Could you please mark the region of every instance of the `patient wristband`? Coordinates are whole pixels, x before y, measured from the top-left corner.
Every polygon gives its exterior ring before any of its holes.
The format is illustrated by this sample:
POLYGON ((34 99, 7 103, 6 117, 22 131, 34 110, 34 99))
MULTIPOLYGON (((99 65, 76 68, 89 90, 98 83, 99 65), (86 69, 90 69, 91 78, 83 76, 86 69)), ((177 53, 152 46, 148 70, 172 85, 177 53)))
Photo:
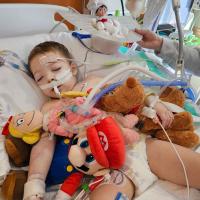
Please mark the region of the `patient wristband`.
POLYGON ((142 114, 141 112, 142 115, 151 119, 155 118, 156 114, 156 111, 151 107, 144 107, 142 110, 142 114))
POLYGON ((152 94, 147 95, 147 97, 145 99, 145 104, 149 107, 154 108, 157 102, 160 102, 159 97, 160 96, 155 95, 151 93, 152 94))

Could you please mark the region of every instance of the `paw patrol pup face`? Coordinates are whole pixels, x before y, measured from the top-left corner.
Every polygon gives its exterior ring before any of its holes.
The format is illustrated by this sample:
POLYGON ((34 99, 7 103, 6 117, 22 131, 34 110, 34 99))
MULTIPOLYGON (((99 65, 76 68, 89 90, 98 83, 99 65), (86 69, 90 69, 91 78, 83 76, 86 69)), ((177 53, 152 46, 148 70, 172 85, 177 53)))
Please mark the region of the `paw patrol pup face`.
POLYGON ((9 132, 15 137, 21 138, 24 134, 31 133, 32 133, 39 130, 42 126, 43 118, 43 114, 39 111, 30 111, 32 112, 22 113, 17 115, 13 117, 11 121, 10 120, 9 128, 9 132))
POLYGON ((15 117, 11 116, 8 120, 8 121, 5 125, 2 131, 2 134, 5 135, 11 134, 13 137, 20 138, 25 142, 28 144, 33 144, 37 142, 40 138, 40 133, 43 123, 43 114, 39 111, 30 111, 32 112, 23 113, 13 116, 15 117))

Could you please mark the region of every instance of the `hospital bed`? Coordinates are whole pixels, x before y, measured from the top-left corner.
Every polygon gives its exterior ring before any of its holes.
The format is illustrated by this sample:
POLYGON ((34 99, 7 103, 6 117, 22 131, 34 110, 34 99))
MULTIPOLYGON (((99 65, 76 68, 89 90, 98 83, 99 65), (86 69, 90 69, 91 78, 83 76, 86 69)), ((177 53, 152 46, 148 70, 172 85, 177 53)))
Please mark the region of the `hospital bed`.
MULTIPOLYGON (((109 61, 110 62, 115 62, 118 57, 94 53, 89 51, 84 47, 75 39, 64 25, 62 25, 55 30, 55 32, 50 34, 49 31, 59 22, 55 22, 54 17, 54 13, 59 11, 70 12, 70 10, 64 7, 49 5, 40 5, 23 4, 19 5, 13 4, 0 4, 0 50, 9 50, 18 54, 18 56, 27 62, 27 57, 31 49, 38 43, 49 40, 54 40, 63 43, 67 47, 74 57, 76 59, 80 62, 85 61, 89 64, 87 68, 82 67, 82 72, 91 73, 89 74, 96 73, 94 69, 98 70, 98 74, 104 76, 115 70, 120 66, 109 67, 109 68, 102 67, 103 62, 109 61)), ((12 69, 1 65, 0 70, 0 98, 10 103, 9 113, 12 114, 39 108, 46 100, 45 98, 38 89, 31 78, 23 74, 19 69, 12 69), (13 80, 13 84, 18 84, 17 92, 15 88, 9 88, 10 83, 4 78, 9 76, 9 80, 13 80), (12 109, 12 105, 18 103, 17 109, 12 109)), ((183 200, 186 198, 187 190, 183 187, 164 181, 158 180, 142 194, 135 199, 138 200, 183 200)), ((190 189, 190 200, 200 200, 200 192, 194 189, 190 189)), ((54 199, 54 193, 47 193, 46 199, 54 199)), ((2 140, 0 140, 2 146, 2 140)), ((3 149, 1 146, 1 152, 3 149)))

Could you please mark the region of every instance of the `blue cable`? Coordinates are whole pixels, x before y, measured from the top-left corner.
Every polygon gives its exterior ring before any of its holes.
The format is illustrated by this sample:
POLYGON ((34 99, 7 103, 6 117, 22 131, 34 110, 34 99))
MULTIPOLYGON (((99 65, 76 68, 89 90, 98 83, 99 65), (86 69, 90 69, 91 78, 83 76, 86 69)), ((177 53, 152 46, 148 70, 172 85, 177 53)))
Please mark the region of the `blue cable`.
MULTIPOLYGON (((172 81, 174 82, 169 81, 165 81, 147 80, 141 80, 142 85, 143 85, 147 87, 151 87, 156 86, 163 87, 167 85, 168 86, 176 86, 187 87, 187 82, 183 81, 172 81)), ((123 84, 123 81, 121 81, 111 84, 106 88, 102 90, 93 97, 93 100, 95 103, 98 102, 100 98, 111 91, 112 91, 119 86, 123 84)), ((186 88, 185 90, 187 93, 188 94, 188 98, 192 100, 193 101, 195 101, 196 97, 195 93, 192 88, 186 88)))
POLYGON ((76 32, 72 32, 72 36, 80 40, 85 39, 91 38, 92 37, 91 34, 83 34, 76 32))
POLYGON ((184 81, 164 81, 148 80, 141 80, 140 82, 145 86, 151 87, 156 86, 162 87, 167 86, 176 86, 187 87, 188 85, 188 83, 184 81))
POLYGON ((120 200, 120 199, 122 195, 122 193, 120 192, 118 192, 116 197, 115 200, 120 200))

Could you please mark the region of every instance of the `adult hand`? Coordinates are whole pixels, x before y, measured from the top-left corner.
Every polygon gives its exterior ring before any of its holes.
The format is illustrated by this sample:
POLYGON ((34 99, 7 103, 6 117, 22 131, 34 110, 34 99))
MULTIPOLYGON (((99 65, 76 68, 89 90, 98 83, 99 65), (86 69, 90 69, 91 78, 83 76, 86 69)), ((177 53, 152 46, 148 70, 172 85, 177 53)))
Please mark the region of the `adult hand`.
POLYGON ((160 51, 163 43, 163 39, 159 37, 154 33, 148 30, 143 30, 135 29, 135 32, 143 36, 143 39, 137 43, 141 46, 141 47, 151 49, 158 51, 160 51))

